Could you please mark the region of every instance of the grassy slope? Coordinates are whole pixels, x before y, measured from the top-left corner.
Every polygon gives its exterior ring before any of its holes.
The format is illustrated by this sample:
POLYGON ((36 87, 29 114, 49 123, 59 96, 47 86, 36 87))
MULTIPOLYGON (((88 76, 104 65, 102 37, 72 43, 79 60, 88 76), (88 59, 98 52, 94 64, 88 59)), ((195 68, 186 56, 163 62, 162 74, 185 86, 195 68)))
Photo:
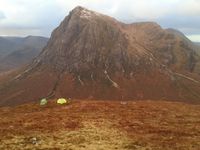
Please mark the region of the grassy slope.
POLYGON ((37 104, 29 104, 11 108, 0 108, 0 149, 59 149, 67 149, 78 150, 85 149, 89 150, 102 149, 110 149, 131 150, 138 149, 143 150, 147 149, 152 150, 171 150, 175 149, 188 150, 197 150, 200 146, 200 105, 193 105, 181 103, 147 101, 122 103, 118 101, 72 101, 71 105, 63 106, 59 106, 53 101, 45 107, 41 107, 37 104))

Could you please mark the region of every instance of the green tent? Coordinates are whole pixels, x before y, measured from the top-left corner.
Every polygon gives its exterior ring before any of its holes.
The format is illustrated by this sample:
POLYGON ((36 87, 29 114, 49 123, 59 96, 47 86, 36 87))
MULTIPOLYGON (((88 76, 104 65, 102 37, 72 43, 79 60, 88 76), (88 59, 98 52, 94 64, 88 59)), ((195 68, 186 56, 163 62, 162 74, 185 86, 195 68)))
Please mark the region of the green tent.
POLYGON ((41 99, 40 104, 42 106, 47 104, 48 102, 46 98, 42 98, 44 99, 41 99))
POLYGON ((69 100, 67 100, 64 98, 60 98, 57 100, 57 104, 59 104, 63 105, 64 104, 68 104, 69 102, 69 100))

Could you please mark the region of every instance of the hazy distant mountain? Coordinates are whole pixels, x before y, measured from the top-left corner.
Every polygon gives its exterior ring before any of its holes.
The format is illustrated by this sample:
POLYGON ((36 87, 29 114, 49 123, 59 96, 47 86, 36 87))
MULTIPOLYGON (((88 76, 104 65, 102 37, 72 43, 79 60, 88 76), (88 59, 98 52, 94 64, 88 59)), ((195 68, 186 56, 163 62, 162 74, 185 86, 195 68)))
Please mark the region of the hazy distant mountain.
POLYGON ((6 71, 20 66, 28 63, 31 62, 34 57, 38 55, 47 43, 48 39, 48 38, 36 36, 29 36, 24 38, 18 37, 0 37, 0 71, 6 71))
POLYGON ((200 42, 196 42, 194 43, 200 46, 200 42))
POLYGON ((194 102, 200 102, 200 56, 195 51, 195 45, 181 33, 170 29, 162 29, 157 23, 149 22, 126 24, 118 21, 108 16, 80 7, 76 7, 62 22, 59 27, 54 30, 50 39, 47 45, 37 58, 16 76, 12 75, 12 80, 4 81, 6 85, 2 84, 0 90, 0 105, 12 105, 37 100, 44 97, 48 98, 67 97, 82 99, 100 99, 123 100, 163 100, 161 99, 194 102))
POLYGON ((0 37, 0 58, 1 58, 10 53, 16 50, 16 46, 18 44, 13 41, 6 39, 8 38, 0 37))
POLYGON ((194 43, 196 47, 195 49, 196 51, 200 56, 200 42, 196 42, 194 43))

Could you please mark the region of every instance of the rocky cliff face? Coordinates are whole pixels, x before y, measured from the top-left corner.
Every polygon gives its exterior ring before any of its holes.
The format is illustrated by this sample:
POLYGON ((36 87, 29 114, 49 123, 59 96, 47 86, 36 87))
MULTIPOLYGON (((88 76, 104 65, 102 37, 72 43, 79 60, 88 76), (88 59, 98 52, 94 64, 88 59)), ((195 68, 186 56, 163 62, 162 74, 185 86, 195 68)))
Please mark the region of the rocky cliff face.
POLYGON ((61 24, 53 33, 49 43, 46 48, 37 60, 45 65, 49 64, 54 66, 55 68, 64 69, 69 71, 80 72, 86 68, 93 70, 94 68, 103 69, 109 69, 121 72, 130 72, 134 68, 142 61, 151 66, 156 64, 152 59, 156 58, 164 65, 181 70, 186 70, 192 72, 199 72, 199 56, 195 53, 192 42, 187 39, 183 34, 171 29, 163 30, 160 26, 155 23, 148 22, 144 23, 136 23, 128 25, 121 23, 114 19, 78 6, 65 19, 61 24))
POLYGON ((78 74, 82 74, 84 76, 88 73, 99 71, 104 72, 105 70, 113 72, 129 72, 136 67, 140 60, 148 61, 147 65, 152 65, 149 60, 151 56, 146 56, 142 51, 139 46, 134 48, 137 50, 131 49, 130 42, 126 34, 122 29, 124 25, 111 18, 83 8, 77 6, 53 33, 49 43, 46 48, 40 56, 36 61, 42 64, 52 66, 56 69, 64 70, 78 74))
POLYGON ((198 90, 200 90, 200 58, 193 48, 193 43, 183 36, 172 30, 164 30, 158 24, 149 22, 141 23, 126 24, 119 22, 113 18, 91 11, 81 7, 76 7, 53 32, 47 45, 39 56, 23 71, 18 74, 14 80, 5 83, 4 88, 1 89, 1 98, 5 98, 2 104, 10 104, 36 100, 43 97, 47 98, 64 96, 68 97, 77 98, 104 99, 132 100, 143 99, 158 99, 177 100, 195 102, 199 100, 198 90), (25 96, 30 98, 25 100, 25 96))

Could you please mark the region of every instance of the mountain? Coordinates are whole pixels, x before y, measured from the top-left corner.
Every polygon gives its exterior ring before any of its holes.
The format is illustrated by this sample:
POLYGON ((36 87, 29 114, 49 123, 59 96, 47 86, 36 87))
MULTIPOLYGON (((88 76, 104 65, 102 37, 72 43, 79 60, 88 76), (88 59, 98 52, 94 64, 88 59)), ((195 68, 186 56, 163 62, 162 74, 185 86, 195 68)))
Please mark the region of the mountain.
POLYGON ((196 42, 194 43, 200 46, 200 42, 196 42))
POLYGON ((37 56, 41 51, 47 43, 48 39, 48 38, 36 36, 28 36, 24 38, 18 37, 0 37, 0 72, 5 71, 16 68, 25 64, 27 64, 31 62, 33 58, 37 56))
POLYGON ((13 52, 11 51, 16 49, 14 49, 16 44, 16 43, 7 39, 3 37, 0 37, 0 58, 4 57, 4 56, 10 52, 13 52))
POLYGON ((184 39, 184 40, 191 49, 195 50, 196 54, 197 52, 199 56, 200 54, 200 44, 199 46, 200 43, 192 42, 181 32, 177 30, 169 28, 170 29, 165 29, 168 31, 173 34, 175 34, 183 39, 184 39))
POLYGON ((157 23, 149 22, 126 24, 118 21, 110 17, 87 9, 82 7, 75 7, 69 14, 53 32, 46 46, 40 54, 25 69, 3 78, 1 83, 0 94, 0 105, 11 105, 34 101, 44 97, 48 98, 67 97, 82 99, 101 99, 124 100, 143 100, 147 99, 156 100, 168 100, 192 102, 199 103, 200 79, 200 57, 194 49, 194 44, 182 34, 178 34, 174 30, 162 29, 157 23))
POLYGON ((196 42, 195 44, 196 48, 196 52, 200 55, 200 42, 196 42))

